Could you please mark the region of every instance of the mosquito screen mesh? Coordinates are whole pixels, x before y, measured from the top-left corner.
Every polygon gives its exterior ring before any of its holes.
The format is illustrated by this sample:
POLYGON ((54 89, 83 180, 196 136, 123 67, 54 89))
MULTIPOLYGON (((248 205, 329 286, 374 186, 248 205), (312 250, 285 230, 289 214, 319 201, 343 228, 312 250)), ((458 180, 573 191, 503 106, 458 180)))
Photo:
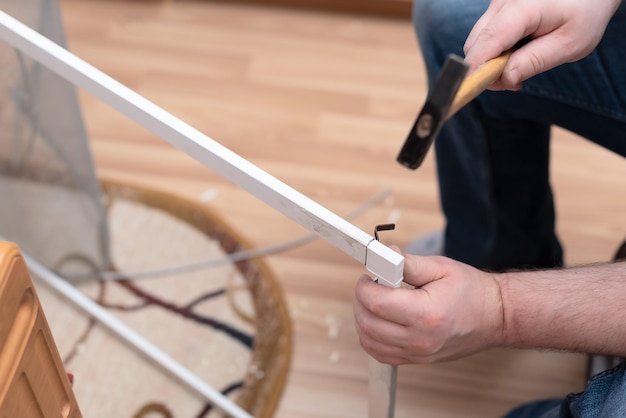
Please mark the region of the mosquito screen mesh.
MULTIPOLYGON (((105 212, 76 92, 74 86, 6 44, 0 41, 0 235, 6 239, 16 242, 21 248, 51 269, 61 273, 83 273, 86 269, 109 269, 108 238, 105 212)), ((59 44, 66 45, 58 0, 0 0, 2 10, 59 44)))

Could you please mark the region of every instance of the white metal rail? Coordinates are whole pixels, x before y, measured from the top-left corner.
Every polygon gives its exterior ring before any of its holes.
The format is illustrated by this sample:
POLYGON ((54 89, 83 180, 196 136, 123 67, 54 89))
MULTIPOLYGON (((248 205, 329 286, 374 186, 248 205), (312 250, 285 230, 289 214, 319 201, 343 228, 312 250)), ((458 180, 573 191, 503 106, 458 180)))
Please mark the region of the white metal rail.
MULTIPOLYGON (((390 287, 399 287, 402 281, 404 258, 400 255, 355 226, 277 179, 156 105, 4 12, 0 10, 0 38, 56 73, 73 84, 84 89, 131 119, 226 178, 360 262, 373 274, 378 277, 380 284, 390 287)), ((372 399, 370 391, 370 413, 381 399, 372 399)), ((384 393, 379 393, 383 399, 390 398, 384 393)))

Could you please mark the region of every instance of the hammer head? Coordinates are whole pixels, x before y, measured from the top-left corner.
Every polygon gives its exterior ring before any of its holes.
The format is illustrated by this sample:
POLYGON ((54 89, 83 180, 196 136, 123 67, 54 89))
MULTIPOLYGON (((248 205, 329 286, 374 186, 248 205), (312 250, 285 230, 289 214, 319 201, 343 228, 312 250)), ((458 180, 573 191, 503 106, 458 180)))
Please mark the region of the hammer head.
POLYGON ((439 131, 446 120, 449 109, 469 68, 462 58, 451 53, 447 58, 434 84, 427 97, 426 102, 418 116, 397 158, 399 163, 411 169, 415 169, 420 166, 439 131))

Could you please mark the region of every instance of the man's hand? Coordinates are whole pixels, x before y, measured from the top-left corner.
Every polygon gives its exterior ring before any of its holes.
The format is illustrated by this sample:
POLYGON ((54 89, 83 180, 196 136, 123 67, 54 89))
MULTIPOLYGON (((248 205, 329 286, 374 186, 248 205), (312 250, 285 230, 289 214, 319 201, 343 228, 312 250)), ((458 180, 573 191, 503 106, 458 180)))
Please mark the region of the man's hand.
POLYGON ((381 362, 392 364, 421 363, 450 360, 471 354, 503 343, 503 309, 499 286, 493 276, 463 264, 444 257, 426 257, 405 255, 404 281, 416 288, 391 289, 376 284, 367 276, 361 277, 357 285, 354 312, 357 329, 362 347, 371 355, 381 362))
POLYGON ((609 21, 620 5, 621 0, 492 0, 488 9, 478 21, 467 38, 464 49, 471 71, 486 61, 511 48, 522 39, 530 37, 529 42, 513 53, 504 70, 502 77, 489 88, 499 90, 503 89, 518 90, 526 79, 564 63, 577 61, 590 53, 599 43, 609 21))

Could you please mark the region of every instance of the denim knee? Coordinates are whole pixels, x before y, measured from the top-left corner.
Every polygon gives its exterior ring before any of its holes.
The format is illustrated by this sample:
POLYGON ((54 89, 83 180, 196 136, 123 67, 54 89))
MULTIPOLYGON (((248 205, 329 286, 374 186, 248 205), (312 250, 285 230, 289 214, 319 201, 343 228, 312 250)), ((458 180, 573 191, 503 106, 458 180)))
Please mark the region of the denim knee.
POLYGON ((437 74, 441 65, 449 53, 454 53, 463 57, 463 46, 466 39, 473 26, 489 5, 489 0, 414 0, 413 7, 413 23, 430 78, 437 74))

